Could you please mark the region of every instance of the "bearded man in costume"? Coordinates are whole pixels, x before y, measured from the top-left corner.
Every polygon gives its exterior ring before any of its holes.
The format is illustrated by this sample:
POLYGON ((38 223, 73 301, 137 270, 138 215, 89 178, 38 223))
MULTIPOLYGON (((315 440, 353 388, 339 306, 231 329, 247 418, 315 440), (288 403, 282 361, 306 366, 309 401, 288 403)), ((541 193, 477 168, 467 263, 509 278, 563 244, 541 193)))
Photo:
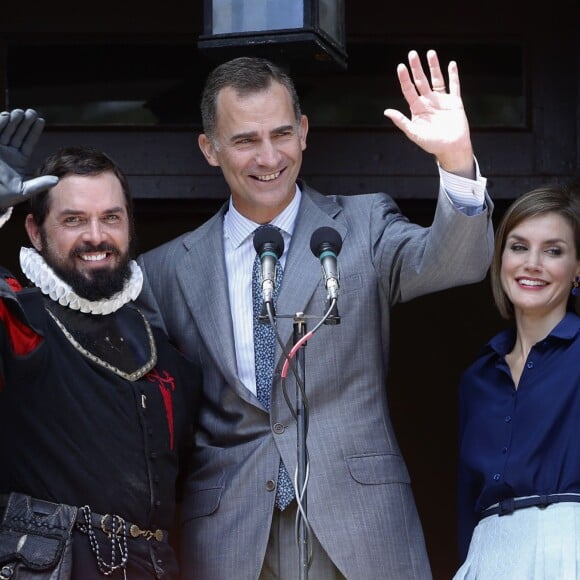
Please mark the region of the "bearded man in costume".
POLYGON ((142 288, 141 269, 131 257, 133 230, 132 204, 126 177, 110 157, 99 151, 85 147, 63 148, 47 158, 34 179, 24 181, 21 175, 45 123, 33 110, 0 113, 0 226, 8 220, 14 205, 28 199, 31 209, 24 222, 32 247, 21 248, 20 265, 30 287, 22 287, 13 274, 0 268, 0 494, 0 578, 37 578, 93 580, 104 577, 134 579, 177 579, 177 560, 168 536, 175 514, 179 476, 193 426, 199 391, 199 372, 168 341, 164 334, 151 326, 133 303, 142 288))

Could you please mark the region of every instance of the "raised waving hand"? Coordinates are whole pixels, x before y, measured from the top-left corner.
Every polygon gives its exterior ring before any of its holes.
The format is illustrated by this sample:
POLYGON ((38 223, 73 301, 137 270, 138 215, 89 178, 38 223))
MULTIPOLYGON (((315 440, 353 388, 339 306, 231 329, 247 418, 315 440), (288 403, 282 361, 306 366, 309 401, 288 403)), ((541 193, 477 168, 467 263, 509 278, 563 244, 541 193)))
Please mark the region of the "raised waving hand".
POLYGON ((441 166, 447 171, 469 177, 474 176, 474 161, 468 121, 461 96, 458 69, 455 60, 448 63, 448 84, 440 67, 437 54, 433 49, 426 52, 430 79, 424 71, 417 51, 410 51, 408 57, 409 65, 398 64, 397 73, 403 95, 409 106, 410 118, 400 111, 388 108, 383 112, 408 138, 428 153, 433 154, 441 166))

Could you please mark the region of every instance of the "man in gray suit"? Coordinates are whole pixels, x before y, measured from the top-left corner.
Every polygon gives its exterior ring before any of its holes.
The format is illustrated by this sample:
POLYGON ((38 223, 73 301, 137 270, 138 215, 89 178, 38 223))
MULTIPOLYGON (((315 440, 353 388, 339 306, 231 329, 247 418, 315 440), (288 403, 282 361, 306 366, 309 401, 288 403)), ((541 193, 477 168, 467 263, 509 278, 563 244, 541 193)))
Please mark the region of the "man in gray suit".
MULTIPOLYGON (((290 489, 288 506, 278 504, 279 468, 294 477, 297 469, 297 423, 283 391, 294 393, 293 376, 285 380, 283 350, 278 343, 269 403, 259 402, 255 376, 266 364, 254 351, 251 280, 254 258, 253 232, 261 223, 277 226, 285 244, 280 260, 283 271, 275 313, 321 317, 328 305, 325 277, 309 243, 319 227, 333 228, 342 240, 338 309, 340 324, 320 325, 305 351, 305 393, 309 415, 307 435, 307 543, 313 554, 306 572, 314 579, 429 579, 431 573, 408 472, 393 431, 386 394, 391 306, 427 293, 484 279, 492 252, 491 202, 475 161, 455 63, 449 63, 447 88, 435 51, 428 51, 429 80, 415 51, 411 51, 408 66, 400 64, 397 70, 402 92, 410 108, 410 118, 391 108, 384 112, 407 137, 437 159, 441 180, 433 225, 425 228, 409 222, 389 195, 382 193, 348 196, 322 195, 298 178, 308 130, 307 116, 302 115, 293 82, 281 69, 262 59, 240 57, 217 67, 208 77, 202 100, 203 131, 198 143, 209 164, 220 167, 232 193, 228 203, 201 227, 142 255, 139 262, 146 278, 139 301, 152 320, 164 329, 180 350, 203 367, 204 398, 182 513, 182 579, 295 579, 304 573, 304 560, 296 542, 297 493, 290 489)), ((294 318, 279 316, 275 325, 286 351, 293 345, 294 318)))

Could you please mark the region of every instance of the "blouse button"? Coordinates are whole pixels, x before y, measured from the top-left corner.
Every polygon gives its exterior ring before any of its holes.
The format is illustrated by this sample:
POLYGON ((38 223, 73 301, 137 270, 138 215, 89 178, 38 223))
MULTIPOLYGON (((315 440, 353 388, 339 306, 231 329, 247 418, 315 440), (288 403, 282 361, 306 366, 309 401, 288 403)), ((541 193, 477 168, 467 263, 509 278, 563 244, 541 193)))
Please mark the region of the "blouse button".
POLYGON ((528 369, 532 369, 534 366, 534 365, 533 361, 529 361, 526 365, 528 369))
POLYGON ((511 422, 512 418, 510 415, 507 415, 505 418, 505 422, 507 423, 511 422))
POLYGON ((500 477, 501 477, 500 474, 497 473, 493 475, 493 480, 495 481, 499 481, 500 477))

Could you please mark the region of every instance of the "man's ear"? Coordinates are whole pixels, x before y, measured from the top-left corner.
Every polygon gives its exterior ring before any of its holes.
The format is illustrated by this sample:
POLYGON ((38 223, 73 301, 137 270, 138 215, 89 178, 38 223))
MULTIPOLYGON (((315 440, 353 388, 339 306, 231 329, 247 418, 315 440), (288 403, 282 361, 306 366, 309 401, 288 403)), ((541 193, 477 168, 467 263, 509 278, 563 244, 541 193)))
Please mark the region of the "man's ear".
POLYGON ((37 224, 32 214, 27 214, 25 221, 25 228, 28 234, 30 240, 36 250, 40 252, 43 248, 40 233, 40 229, 37 224))
POLYGON ((300 122, 300 137, 301 149, 302 151, 306 150, 307 144, 307 137, 309 126, 308 119, 306 115, 302 115, 300 122))
POLYGON ((201 133, 198 138, 198 144, 201 150, 207 161, 210 165, 215 167, 219 166, 219 161, 218 161, 214 145, 213 140, 209 138, 205 133, 201 133))

